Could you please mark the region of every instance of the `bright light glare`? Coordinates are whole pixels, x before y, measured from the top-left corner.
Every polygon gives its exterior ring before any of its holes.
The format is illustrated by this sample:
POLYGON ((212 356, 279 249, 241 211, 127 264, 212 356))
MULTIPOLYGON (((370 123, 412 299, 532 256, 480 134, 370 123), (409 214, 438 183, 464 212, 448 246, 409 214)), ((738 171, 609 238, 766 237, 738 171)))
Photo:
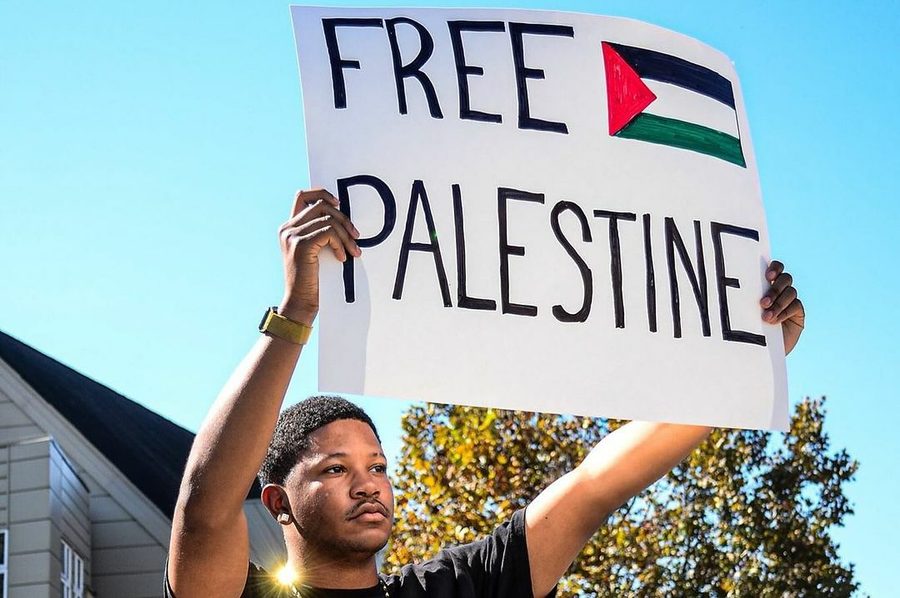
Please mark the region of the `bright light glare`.
POLYGON ((295 573, 292 568, 285 564, 278 572, 276 576, 279 583, 283 585, 292 585, 296 581, 297 577, 295 573))

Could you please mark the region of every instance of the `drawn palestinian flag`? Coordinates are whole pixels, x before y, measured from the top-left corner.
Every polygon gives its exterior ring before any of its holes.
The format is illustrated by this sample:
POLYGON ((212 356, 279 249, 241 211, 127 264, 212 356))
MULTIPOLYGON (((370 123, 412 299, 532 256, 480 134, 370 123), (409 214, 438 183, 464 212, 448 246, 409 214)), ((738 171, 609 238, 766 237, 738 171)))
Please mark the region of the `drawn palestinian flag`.
POLYGON ((742 167, 747 167, 742 150, 732 85, 728 79, 708 68, 674 56, 651 50, 603 41, 602 46, 607 83, 609 135, 666 145, 713 156, 742 167))

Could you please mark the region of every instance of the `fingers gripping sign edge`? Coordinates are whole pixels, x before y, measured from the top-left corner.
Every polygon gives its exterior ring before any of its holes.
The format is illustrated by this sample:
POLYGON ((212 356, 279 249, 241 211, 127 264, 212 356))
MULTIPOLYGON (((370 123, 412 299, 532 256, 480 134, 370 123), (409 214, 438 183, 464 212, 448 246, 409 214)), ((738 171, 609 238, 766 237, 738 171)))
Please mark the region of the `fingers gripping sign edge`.
POLYGON ((781 326, 786 354, 790 353, 797 343, 805 325, 805 307, 799 298, 792 275, 784 270, 783 262, 773 260, 765 271, 765 278, 770 285, 768 290, 760 300, 760 305, 763 309, 762 319, 769 324, 781 326))
POLYGON ((313 253, 306 256, 306 262, 317 258, 319 252, 325 245, 329 245, 338 260, 344 262, 348 256, 360 257, 361 251, 355 240, 360 235, 346 215, 338 209, 338 201, 323 188, 309 191, 298 191, 295 195, 291 218, 281 226, 280 233, 284 249, 293 253, 296 258, 300 249, 309 247, 308 241, 313 241, 313 253), (323 238, 320 234, 325 234, 328 238, 323 238))
POLYGON ((771 283, 784 271, 784 264, 777 260, 773 260, 769 265, 766 271, 766 280, 771 283))
POLYGON ((764 319, 768 321, 773 321, 784 308, 797 296, 796 289, 792 286, 793 282, 793 276, 786 272, 781 272, 770 283, 770 287, 760 301, 760 305, 766 310, 763 315, 764 319))
POLYGON ((783 323, 789 320, 794 320, 794 324, 802 330, 805 326, 805 308, 802 302, 798 297, 792 300, 779 315, 776 323, 783 323))
POLYGON ((300 190, 296 191, 291 212, 291 219, 307 207, 319 201, 325 201, 331 204, 335 207, 339 207, 339 202, 332 194, 323 188, 318 188, 309 190, 300 190))
POLYGON ((359 238, 360 234, 349 218, 340 208, 339 201, 326 190, 315 190, 313 191, 298 191, 295 197, 291 216, 284 226, 294 226, 325 213, 332 215, 347 231, 350 237, 354 239, 359 238))
POLYGON ((285 313, 289 311, 298 316, 298 321, 312 322, 318 310, 318 285, 320 257, 323 248, 328 246, 338 262, 346 262, 347 258, 361 256, 361 251, 355 240, 359 235, 346 214, 340 211, 338 200, 325 189, 295 192, 290 218, 279 227, 279 238, 284 265, 285 291, 281 306, 285 313))
POLYGON ((298 251, 301 244, 311 244, 314 249, 311 255, 316 257, 326 245, 330 247, 338 261, 342 262, 346 261, 348 255, 355 255, 353 248, 355 244, 349 238, 345 229, 334 221, 330 215, 325 215, 307 222, 302 230, 298 228, 298 251))

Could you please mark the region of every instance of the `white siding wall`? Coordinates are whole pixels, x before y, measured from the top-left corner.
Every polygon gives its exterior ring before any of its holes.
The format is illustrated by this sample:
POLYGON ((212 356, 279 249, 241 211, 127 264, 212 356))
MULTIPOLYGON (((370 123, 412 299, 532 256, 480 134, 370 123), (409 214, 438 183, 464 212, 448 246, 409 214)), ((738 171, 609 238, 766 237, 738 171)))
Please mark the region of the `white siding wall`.
MULTIPOLYGON (((72 450, 65 458, 59 450, 49 450, 50 442, 45 442, 43 464, 32 445, 27 449, 16 446, 12 449, 13 460, 25 458, 20 468, 13 467, 13 485, 12 508, 8 508, 5 493, 5 458, 0 447, 0 527, 4 527, 10 512, 25 527, 10 524, 10 598, 55 598, 60 592, 61 540, 65 540, 85 560, 85 597, 108 598, 155 598, 160 596, 167 548, 151 535, 139 521, 111 495, 105 485, 89 474, 80 463, 71 461, 70 454, 85 452, 72 450), (18 549, 16 537, 25 540, 24 548, 18 549), (75 471, 68 468, 70 462, 75 471)), ((40 427, 4 393, 4 388, 0 384, 0 446, 29 438, 46 437, 48 432, 40 427)))
MULTIPOLYGON (((155 598, 161 595, 169 532, 156 522, 143 522, 131 513, 142 511, 123 498, 121 473, 110 472, 98 481, 75 459, 93 459, 95 449, 84 441, 74 446, 69 430, 64 434, 52 425, 38 425, 19 405, 30 405, 29 401, 43 401, 29 389, 7 376, 5 364, 0 360, 0 529, 9 528, 9 598, 54 598, 59 595, 61 540, 65 540, 85 561, 85 598, 155 598), (71 439, 59 448, 48 437, 61 435, 71 439)), ((244 504, 250 528, 251 558, 271 570, 284 561, 284 547, 280 527, 256 498, 244 504)))
POLYGON ((5 445, 12 444, 18 441, 38 437, 47 434, 37 426, 34 421, 30 418, 0 390, 0 445, 5 445))
POLYGON ((60 595, 61 540, 65 540, 84 560, 84 573, 85 587, 90 587, 90 524, 88 516, 87 490, 66 461, 51 439, 4 446, 0 452, 3 464, 1 473, 5 475, 4 500, 7 505, 0 527, 9 527, 9 598, 40 598, 60 595))
POLYGON ((47 440, 29 444, 17 444, 45 435, 27 415, 0 393, 0 527, 9 529, 8 576, 9 598, 50 598, 52 590, 51 579, 53 567, 52 532, 49 470, 50 446, 47 440))
POLYGON ((49 482, 49 467, 50 453, 49 440, 38 443, 6 446, 2 449, 7 475, 6 492, 8 507, 6 513, 9 531, 9 598, 50 598, 53 587, 50 582, 54 564, 54 553, 52 544, 51 493, 49 482))
POLYGON ((156 541, 138 521, 97 482, 86 473, 82 473, 91 489, 90 502, 90 513, 93 531, 92 542, 93 585, 97 598, 157 598, 161 595, 167 547, 156 541))
POLYGON ((60 576, 62 565, 61 542, 65 541, 84 561, 84 589, 91 589, 91 524, 89 514, 88 489, 84 481, 77 476, 70 463, 62 453, 56 443, 51 441, 49 465, 51 521, 53 556, 51 579, 54 595, 60 595, 60 576))

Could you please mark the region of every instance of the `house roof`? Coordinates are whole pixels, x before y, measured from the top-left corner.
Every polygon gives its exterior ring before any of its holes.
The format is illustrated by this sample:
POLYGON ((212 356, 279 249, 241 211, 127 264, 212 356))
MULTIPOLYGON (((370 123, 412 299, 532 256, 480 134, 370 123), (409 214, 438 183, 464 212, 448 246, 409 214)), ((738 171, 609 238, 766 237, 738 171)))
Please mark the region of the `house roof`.
MULTIPOLYGON (((194 434, 169 420, 14 338, 0 331, 0 358, 12 368, 48 403, 81 432, 84 437, 124 474, 143 494, 171 519, 174 509, 182 475, 194 434)), ((258 497, 261 489, 255 481, 248 497, 258 497)))

